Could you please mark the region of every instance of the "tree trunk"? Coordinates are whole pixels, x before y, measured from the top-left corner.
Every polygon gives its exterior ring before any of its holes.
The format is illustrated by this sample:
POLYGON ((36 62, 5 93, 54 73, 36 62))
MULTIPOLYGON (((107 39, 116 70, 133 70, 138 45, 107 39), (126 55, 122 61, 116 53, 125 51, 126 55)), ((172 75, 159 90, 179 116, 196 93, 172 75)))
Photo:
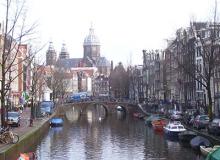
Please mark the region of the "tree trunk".
POLYGON ((31 119, 35 118, 34 107, 34 101, 32 96, 31 101, 31 113, 30 117, 31 119))
MULTIPOLYGON (((1 91, 1 126, 4 127, 6 126, 5 121, 5 114, 6 116, 5 111, 5 74, 4 73, 5 67, 6 66, 2 65, 2 76, 1 91)), ((5 57, 3 56, 2 56, 3 58, 5 57)))
POLYGON ((212 98, 210 86, 210 83, 208 84, 207 85, 208 99, 209 100, 208 109, 208 115, 211 121, 213 117, 212 106, 212 98))

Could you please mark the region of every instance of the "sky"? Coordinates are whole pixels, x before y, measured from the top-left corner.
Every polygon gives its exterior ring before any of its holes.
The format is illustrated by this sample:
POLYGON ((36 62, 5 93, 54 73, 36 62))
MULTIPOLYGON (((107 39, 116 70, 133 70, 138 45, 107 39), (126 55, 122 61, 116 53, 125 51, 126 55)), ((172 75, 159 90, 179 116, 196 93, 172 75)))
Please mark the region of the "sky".
MULTIPOLYGON (((92 22, 96 34, 99 38, 101 43, 101 56, 105 56, 109 61, 113 60, 115 66, 121 61, 125 66, 130 64, 134 65, 143 63, 142 57, 142 50, 145 49, 149 50, 154 49, 164 49, 166 46, 166 40, 174 37, 177 29, 181 27, 185 27, 189 26, 190 20, 204 21, 208 21, 212 20, 215 0, 28 0, 28 13, 27 18, 29 18, 33 21, 37 21, 38 25, 39 42, 44 44, 50 41, 54 42, 54 47, 58 55, 61 49, 62 43, 66 43, 67 48, 71 58, 83 57, 83 43, 84 39, 88 34, 92 22)), ((41 52, 41 56, 45 57, 48 43, 41 52)), ((216 1, 220 4, 220 0, 216 1)))

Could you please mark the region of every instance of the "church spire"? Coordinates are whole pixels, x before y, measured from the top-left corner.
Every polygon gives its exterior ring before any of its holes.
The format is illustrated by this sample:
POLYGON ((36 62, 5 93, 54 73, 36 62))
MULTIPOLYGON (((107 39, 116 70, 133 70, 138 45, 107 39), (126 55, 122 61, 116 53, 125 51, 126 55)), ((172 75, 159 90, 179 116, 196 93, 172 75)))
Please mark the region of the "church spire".
POLYGON ((94 29, 92 21, 91 23, 91 27, 90 25, 89 33, 90 35, 94 35, 94 29))
POLYGON ((56 57, 57 55, 53 45, 53 43, 51 40, 49 43, 48 51, 47 49, 46 56, 46 65, 55 65, 56 61, 56 57))
POLYGON ((63 43, 61 49, 61 51, 59 57, 61 59, 68 59, 69 58, 69 54, 67 50, 66 45, 67 44, 63 43))

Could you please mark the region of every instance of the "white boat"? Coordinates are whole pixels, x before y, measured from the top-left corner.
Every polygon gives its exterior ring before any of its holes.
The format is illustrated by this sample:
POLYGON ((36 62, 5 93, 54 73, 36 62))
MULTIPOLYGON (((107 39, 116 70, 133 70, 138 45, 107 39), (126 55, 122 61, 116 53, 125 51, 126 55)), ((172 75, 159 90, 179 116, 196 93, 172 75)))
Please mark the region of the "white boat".
POLYGON ((121 106, 117 106, 117 110, 119 111, 123 111, 123 108, 121 106))
POLYGON ((187 130, 185 128, 181 123, 182 122, 176 121, 173 122, 169 122, 165 127, 164 125, 164 131, 166 135, 174 137, 178 137, 178 134, 187 130))
POLYGON ((216 145, 212 147, 207 147, 202 145, 200 146, 200 150, 202 154, 202 155, 206 156, 210 153, 214 151, 219 148, 220 148, 220 145, 216 145))

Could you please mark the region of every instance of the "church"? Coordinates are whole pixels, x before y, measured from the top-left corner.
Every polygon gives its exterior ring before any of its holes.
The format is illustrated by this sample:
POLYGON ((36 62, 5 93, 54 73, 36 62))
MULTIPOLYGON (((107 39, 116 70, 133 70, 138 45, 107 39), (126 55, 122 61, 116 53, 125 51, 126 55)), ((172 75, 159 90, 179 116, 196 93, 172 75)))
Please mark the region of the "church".
POLYGON ((65 44, 62 44, 61 50, 57 58, 57 53, 54 48, 52 42, 50 42, 49 47, 46 53, 46 66, 44 66, 48 68, 52 66, 52 67, 63 70, 69 78, 68 92, 70 93, 86 91, 86 92, 90 92, 94 95, 98 95, 100 94, 104 95, 108 95, 109 89, 109 83, 105 82, 106 85, 101 89, 99 83, 98 85, 96 81, 104 80, 107 81, 110 74, 111 66, 110 62, 106 58, 100 54, 100 47, 101 47, 99 39, 94 32, 94 28, 91 26, 89 30, 89 34, 84 38, 83 47, 83 58, 70 58, 70 55, 67 49, 65 44), (99 92, 101 91, 105 93, 93 93, 95 92, 99 92))
POLYGON ((50 42, 50 44, 46 54, 46 65, 55 65, 61 67, 63 67, 67 69, 81 67, 97 67, 99 73, 104 75, 109 76, 110 72, 110 67, 111 67, 110 63, 105 57, 100 55, 100 47, 101 47, 99 39, 94 33, 94 29, 91 25, 91 27, 89 30, 89 34, 85 37, 83 45, 83 58, 70 58, 70 57, 65 44, 62 44, 62 47, 58 58, 57 60, 57 55, 55 50, 54 49, 52 42, 50 42))

